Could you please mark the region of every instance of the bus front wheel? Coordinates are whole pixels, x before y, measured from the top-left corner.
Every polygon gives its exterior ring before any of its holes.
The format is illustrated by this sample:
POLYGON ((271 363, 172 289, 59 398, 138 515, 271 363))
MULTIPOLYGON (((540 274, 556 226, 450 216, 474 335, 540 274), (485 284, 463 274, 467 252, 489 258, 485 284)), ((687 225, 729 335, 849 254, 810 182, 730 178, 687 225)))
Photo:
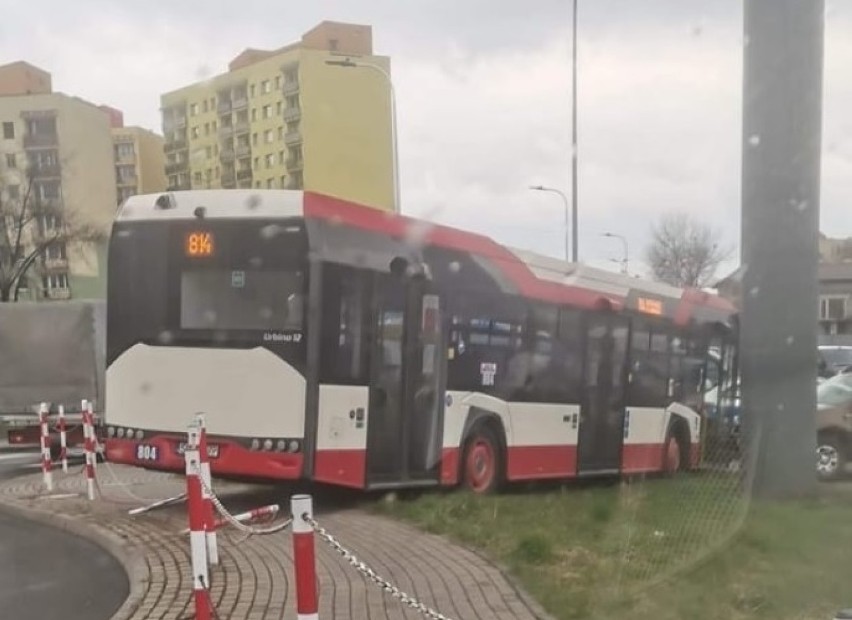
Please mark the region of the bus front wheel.
POLYGON ((496 491, 499 487, 501 480, 502 457, 500 449, 500 444, 494 432, 486 426, 479 426, 473 430, 465 444, 462 478, 465 487, 477 494, 487 494, 496 491))

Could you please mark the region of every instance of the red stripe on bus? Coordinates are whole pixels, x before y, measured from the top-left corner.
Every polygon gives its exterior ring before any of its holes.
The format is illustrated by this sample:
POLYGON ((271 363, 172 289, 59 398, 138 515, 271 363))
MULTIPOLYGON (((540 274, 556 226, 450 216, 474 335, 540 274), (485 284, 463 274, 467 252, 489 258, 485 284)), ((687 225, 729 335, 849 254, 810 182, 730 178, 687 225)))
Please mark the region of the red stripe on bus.
POLYGON ((305 191, 304 204, 305 217, 327 220, 338 224, 372 231, 399 238, 409 236, 411 231, 427 226, 423 239, 424 243, 456 250, 490 259, 523 295, 547 301, 571 304, 591 309, 621 309, 624 299, 618 296, 603 296, 598 292, 539 279, 515 254, 486 236, 391 214, 383 211, 320 194, 305 191))
POLYGON ((453 485, 458 483, 459 479, 459 448, 454 447, 452 448, 442 448, 441 476, 441 484, 446 485, 453 485))
MULTIPOLYGON (((303 454, 283 453, 263 451, 252 451, 235 442, 216 438, 209 441, 219 446, 219 457, 210 459, 211 471, 212 475, 237 475, 250 477, 255 476, 266 478, 285 480, 293 480, 301 477, 303 466, 303 454)), ((169 471, 185 471, 185 461, 183 455, 177 453, 177 447, 181 441, 185 441, 185 437, 179 438, 173 436, 157 435, 140 441, 112 438, 105 441, 106 459, 112 462, 169 471), (141 444, 158 447, 158 460, 141 460, 136 458, 137 448, 141 444)))
POLYGON ((622 471, 625 473, 633 473, 657 471, 661 471, 663 467, 663 461, 664 447, 662 443, 654 443, 650 444, 624 444, 622 450, 622 471))
POLYGON ((366 451, 362 449, 345 449, 323 450, 318 449, 315 454, 314 463, 314 479, 318 481, 337 484, 360 489, 365 487, 366 457, 366 451))
POLYGON ((507 478, 512 481, 521 480, 571 477, 576 475, 577 457, 577 447, 573 445, 544 445, 540 446, 514 446, 508 448, 507 471, 507 478))

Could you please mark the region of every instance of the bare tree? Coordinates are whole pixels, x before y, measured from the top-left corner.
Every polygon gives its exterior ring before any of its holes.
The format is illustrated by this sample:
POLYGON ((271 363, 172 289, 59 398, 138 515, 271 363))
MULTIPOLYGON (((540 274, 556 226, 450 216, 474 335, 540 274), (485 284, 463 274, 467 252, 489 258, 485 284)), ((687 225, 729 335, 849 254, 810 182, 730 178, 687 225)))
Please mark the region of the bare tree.
POLYGON ((43 199, 37 179, 37 168, 29 166, 24 174, 24 187, 3 182, 6 174, 0 174, 0 302, 18 301, 21 291, 29 285, 32 268, 45 258, 50 247, 64 247, 66 253, 71 246, 103 241, 105 235, 101 230, 80 220, 61 206, 57 200, 43 199))
POLYGON ((663 216, 651 228, 652 238, 646 250, 646 259, 656 279, 678 287, 703 287, 710 284, 720 264, 730 256, 731 251, 721 246, 721 232, 683 213, 671 213, 663 216))

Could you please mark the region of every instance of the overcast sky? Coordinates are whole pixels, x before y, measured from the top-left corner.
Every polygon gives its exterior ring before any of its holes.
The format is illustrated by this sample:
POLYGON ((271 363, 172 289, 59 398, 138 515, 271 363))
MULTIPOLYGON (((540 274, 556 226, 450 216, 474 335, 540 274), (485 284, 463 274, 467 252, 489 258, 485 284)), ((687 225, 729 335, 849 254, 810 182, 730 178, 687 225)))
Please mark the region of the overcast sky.
MULTIPOLYGON (((323 19, 372 24, 376 52, 391 56, 398 103, 403 211, 488 234, 505 243, 560 256, 563 250, 562 207, 557 196, 527 191, 529 184, 548 184, 570 192, 570 4, 567 0, 314 0, 307 2, 163 0, 78 0, 71 2, 2 0, 4 18, 0 24, 0 62, 24 59, 53 72, 55 89, 123 109, 126 122, 159 130, 159 94, 226 70, 227 62, 245 47, 272 48, 297 40, 302 33, 323 19)), ((629 238, 631 261, 638 270, 651 221, 666 211, 686 210, 722 230, 730 247, 738 245, 742 42, 741 0, 579 0, 580 258, 601 265, 621 256, 620 244, 599 234, 609 231, 629 238)), ((827 22, 822 227, 828 235, 852 236, 852 79, 852 0, 829 3, 827 22)))

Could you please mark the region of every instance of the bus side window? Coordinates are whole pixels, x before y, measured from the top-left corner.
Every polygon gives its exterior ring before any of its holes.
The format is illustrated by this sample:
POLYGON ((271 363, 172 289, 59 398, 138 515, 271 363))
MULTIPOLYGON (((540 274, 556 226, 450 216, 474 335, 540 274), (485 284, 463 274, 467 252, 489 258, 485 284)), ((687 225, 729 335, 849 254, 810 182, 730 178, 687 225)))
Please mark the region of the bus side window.
POLYGON ((665 407, 667 403, 667 385, 669 376, 668 359, 668 336, 661 333, 652 333, 648 327, 643 325, 634 325, 630 351, 631 367, 630 371, 631 379, 629 390, 628 404, 637 407, 665 407))

